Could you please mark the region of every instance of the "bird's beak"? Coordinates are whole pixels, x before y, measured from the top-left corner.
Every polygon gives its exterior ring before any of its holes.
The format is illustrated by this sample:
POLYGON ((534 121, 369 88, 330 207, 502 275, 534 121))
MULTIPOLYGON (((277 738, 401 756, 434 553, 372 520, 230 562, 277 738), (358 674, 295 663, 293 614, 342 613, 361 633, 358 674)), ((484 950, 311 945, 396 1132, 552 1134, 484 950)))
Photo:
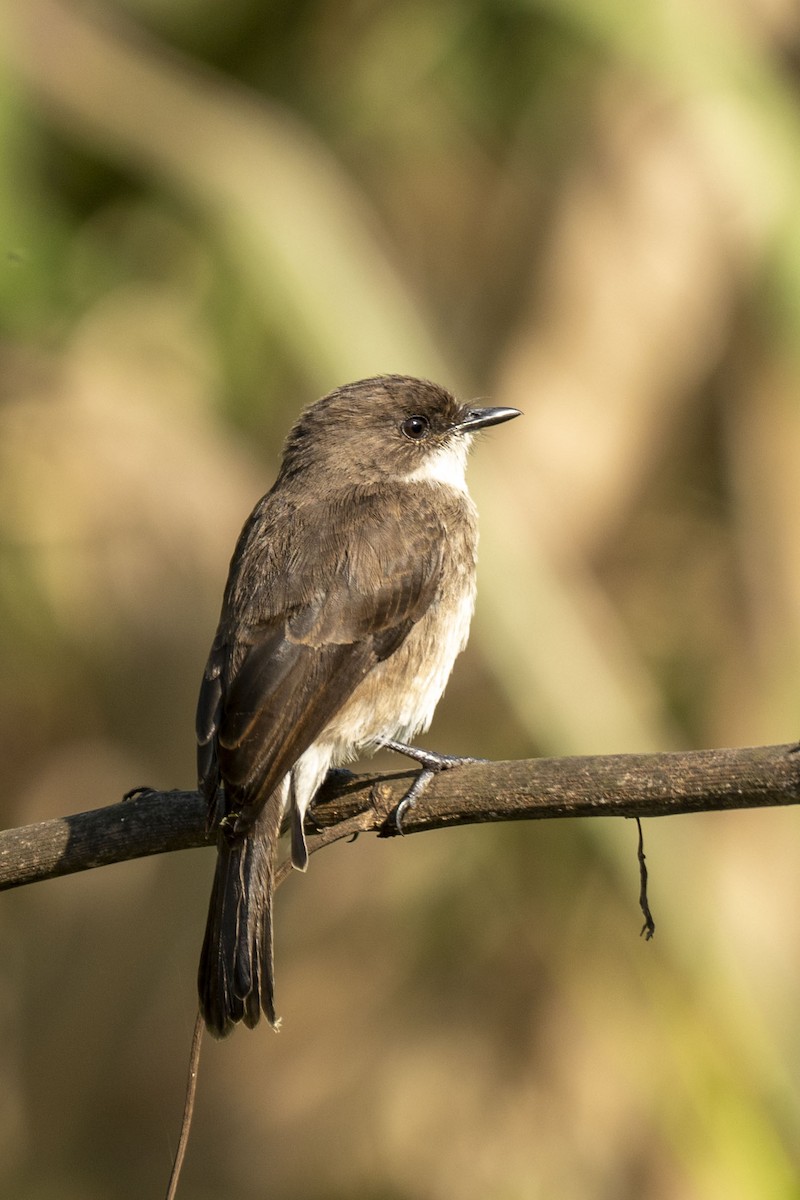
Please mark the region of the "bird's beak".
POLYGON ((502 407, 489 407, 485 408, 468 408, 463 417, 458 423, 451 427, 453 431, 471 432, 507 421, 522 415, 521 411, 514 408, 502 407))

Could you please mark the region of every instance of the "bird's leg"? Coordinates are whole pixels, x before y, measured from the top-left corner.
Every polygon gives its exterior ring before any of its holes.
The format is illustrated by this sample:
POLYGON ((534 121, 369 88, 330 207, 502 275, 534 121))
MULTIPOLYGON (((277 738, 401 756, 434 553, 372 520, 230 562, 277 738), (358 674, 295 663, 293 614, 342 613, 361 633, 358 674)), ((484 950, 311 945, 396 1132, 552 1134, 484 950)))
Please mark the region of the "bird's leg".
POLYGON ((413 807, 417 799, 434 776, 440 772, 459 766, 486 761, 478 758, 439 754, 435 752, 411 746, 389 739, 383 739, 379 744, 384 748, 411 758, 420 764, 421 770, 395 810, 393 816, 394 823, 398 834, 403 834, 402 821, 409 808, 413 807))

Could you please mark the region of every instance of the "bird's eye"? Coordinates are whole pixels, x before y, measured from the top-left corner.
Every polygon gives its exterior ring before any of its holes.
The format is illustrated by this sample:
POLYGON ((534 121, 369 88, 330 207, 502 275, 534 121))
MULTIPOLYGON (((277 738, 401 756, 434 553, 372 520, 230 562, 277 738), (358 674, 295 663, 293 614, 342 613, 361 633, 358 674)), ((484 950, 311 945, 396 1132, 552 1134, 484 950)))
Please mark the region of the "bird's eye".
POLYGON ((401 431, 407 438, 413 441, 418 441, 424 439, 428 434, 430 427, 430 423, 427 417, 420 415, 416 415, 406 418, 401 425, 401 431))

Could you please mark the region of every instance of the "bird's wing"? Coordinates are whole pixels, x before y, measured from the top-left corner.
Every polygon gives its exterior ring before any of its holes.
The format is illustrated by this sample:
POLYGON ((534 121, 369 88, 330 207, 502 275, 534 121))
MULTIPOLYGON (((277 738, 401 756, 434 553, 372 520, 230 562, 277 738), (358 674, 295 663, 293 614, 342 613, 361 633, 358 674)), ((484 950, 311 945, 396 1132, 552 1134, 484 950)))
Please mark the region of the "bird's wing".
POLYGON ((200 781, 212 806, 220 778, 225 783, 226 811, 238 813, 237 828, 251 823, 281 780, 375 665, 392 654, 432 603, 439 584, 444 546, 443 529, 432 505, 415 504, 415 521, 406 521, 408 496, 387 497, 385 492, 379 497, 361 497, 358 504, 317 511, 307 508, 292 522, 262 510, 261 519, 246 527, 233 561, 223 614, 201 688, 197 726, 200 781), (322 531, 315 542, 309 542, 307 530, 322 531))

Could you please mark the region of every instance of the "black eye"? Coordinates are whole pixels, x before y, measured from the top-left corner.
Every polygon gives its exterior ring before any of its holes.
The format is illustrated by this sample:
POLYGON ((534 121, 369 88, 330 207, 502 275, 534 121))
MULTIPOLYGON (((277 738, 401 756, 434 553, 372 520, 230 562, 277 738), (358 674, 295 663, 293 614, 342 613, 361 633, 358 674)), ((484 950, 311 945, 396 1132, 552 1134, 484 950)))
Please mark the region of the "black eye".
POLYGON ((426 437, 429 431, 430 423, 427 417, 420 415, 415 415, 407 418, 401 423, 401 430, 404 435, 411 440, 417 441, 426 437))

